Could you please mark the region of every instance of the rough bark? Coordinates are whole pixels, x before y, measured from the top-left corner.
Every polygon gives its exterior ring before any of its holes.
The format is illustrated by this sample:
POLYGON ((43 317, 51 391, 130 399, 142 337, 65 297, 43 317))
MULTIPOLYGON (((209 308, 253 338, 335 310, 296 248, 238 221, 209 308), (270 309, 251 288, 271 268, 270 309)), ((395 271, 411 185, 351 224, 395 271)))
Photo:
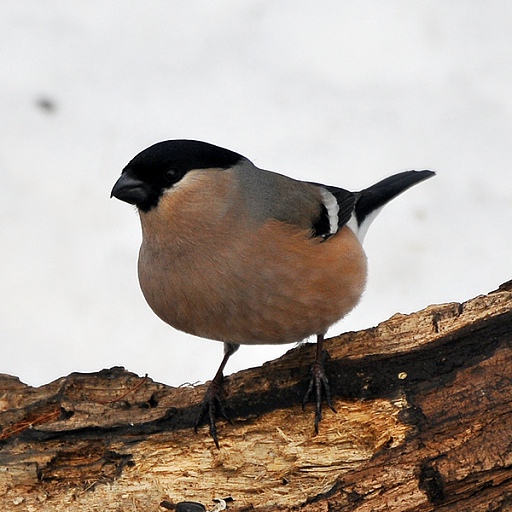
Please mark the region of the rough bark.
POLYGON ((0 510, 161 511, 183 501, 203 502, 208 510, 214 508, 213 498, 233 497, 229 510, 318 511, 485 511, 512 510, 512 281, 489 294, 461 303, 434 305, 411 315, 396 315, 372 329, 344 334, 325 343, 330 356, 327 366, 337 414, 326 408, 318 436, 313 430, 313 404, 300 408, 315 350, 310 343, 294 348, 278 360, 230 376, 225 383, 226 406, 233 423, 218 421, 221 450, 217 450, 203 427, 196 435, 192 427, 206 386, 172 388, 116 367, 93 374, 72 374, 39 388, 28 387, 14 377, 0 375, 0 510))

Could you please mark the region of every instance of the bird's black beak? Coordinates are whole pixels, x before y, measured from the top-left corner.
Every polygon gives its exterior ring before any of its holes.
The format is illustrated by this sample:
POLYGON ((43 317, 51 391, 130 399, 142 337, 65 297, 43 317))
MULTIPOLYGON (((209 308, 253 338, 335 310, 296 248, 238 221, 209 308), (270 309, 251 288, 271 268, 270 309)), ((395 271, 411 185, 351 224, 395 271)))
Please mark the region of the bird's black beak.
POLYGON ((130 204, 137 205, 147 200, 148 194, 148 186, 142 181, 127 174, 122 174, 115 184, 111 192, 111 197, 115 197, 130 204))

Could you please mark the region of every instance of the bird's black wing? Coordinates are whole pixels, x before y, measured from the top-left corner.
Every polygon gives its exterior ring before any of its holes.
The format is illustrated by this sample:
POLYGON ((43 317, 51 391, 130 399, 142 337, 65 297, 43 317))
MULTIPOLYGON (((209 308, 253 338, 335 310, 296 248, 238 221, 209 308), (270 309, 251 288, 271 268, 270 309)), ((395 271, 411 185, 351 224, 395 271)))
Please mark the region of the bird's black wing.
MULTIPOLYGON (((336 200, 338 207, 338 219, 336 232, 348 222, 354 210, 359 194, 348 191, 344 189, 332 186, 309 182, 313 185, 324 188, 333 195, 336 200)), ((313 224, 313 236, 326 238, 330 235, 334 234, 331 229, 329 217, 329 212, 324 204, 320 214, 313 224)))

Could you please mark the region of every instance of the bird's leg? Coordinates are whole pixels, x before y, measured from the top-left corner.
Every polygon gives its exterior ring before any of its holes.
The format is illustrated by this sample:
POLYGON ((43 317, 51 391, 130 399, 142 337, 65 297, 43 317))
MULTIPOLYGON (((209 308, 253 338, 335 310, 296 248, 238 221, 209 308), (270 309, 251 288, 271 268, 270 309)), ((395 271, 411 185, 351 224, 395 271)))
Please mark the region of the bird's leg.
POLYGON ((317 335, 316 352, 315 360, 311 370, 311 375, 309 385, 306 393, 304 397, 302 406, 304 410, 306 404, 310 397, 311 393, 315 390, 316 403, 315 424, 315 431, 318 435, 318 431, 319 424, 322 418, 322 389, 325 395, 325 399, 327 404, 334 413, 336 411, 332 403, 331 394, 328 379, 325 373, 324 364, 326 356, 326 353, 323 348, 324 335, 317 335))
POLYGON ((216 373, 207 390, 202 403, 201 408, 194 427, 196 432, 206 415, 208 415, 209 427, 209 432, 217 448, 220 448, 217 435, 216 422, 216 416, 218 412, 225 420, 230 421, 221 400, 222 386, 224 377, 223 372, 226 365, 230 357, 240 346, 233 343, 224 343, 224 356, 220 365, 216 373))

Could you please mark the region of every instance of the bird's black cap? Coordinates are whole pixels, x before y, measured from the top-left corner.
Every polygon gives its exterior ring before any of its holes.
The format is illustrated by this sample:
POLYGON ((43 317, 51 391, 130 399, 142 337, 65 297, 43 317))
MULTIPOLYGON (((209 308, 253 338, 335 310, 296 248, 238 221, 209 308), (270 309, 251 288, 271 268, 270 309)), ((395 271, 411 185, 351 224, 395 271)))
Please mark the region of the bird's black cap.
POLYGON ((204 142, 193 140, 181 139, 159 142, 147 148, 134 157, 125 168, 129 168, 146 172, 150 169, 159 169, 172 167, 184 172, 194 169, 200 169, 215 168, 226 169, 234 165, 244 157, 230 150, 204 142))

